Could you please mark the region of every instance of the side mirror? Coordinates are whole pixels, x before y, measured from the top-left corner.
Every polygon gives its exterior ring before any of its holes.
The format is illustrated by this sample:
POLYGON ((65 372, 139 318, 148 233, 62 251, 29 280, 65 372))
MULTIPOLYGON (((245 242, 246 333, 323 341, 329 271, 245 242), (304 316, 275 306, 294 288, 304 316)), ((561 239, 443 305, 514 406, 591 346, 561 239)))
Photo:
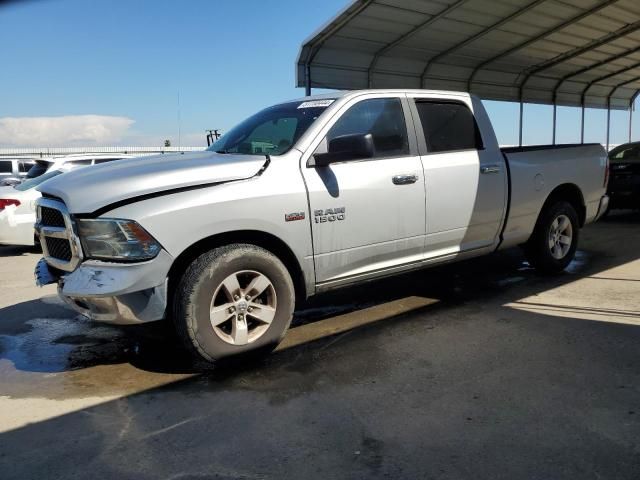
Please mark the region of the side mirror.
POLYGON ((372 135, 370 134, 351 134, 339 136, 332 139, 328 142, 328 149, 327 153, 323 153, 315 154, 313 166, 319 167, 323 167, 327 166, 331 163, 347 160, 370 158, 374 157, 374 145, 372 135))

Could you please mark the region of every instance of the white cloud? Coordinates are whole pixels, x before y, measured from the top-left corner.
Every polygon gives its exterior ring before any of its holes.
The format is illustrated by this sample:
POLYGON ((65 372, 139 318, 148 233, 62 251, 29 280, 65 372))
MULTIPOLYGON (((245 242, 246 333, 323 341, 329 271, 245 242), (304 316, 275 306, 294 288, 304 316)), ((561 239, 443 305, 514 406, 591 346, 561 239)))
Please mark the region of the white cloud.
POLYGON ((14 147, 27 146, 85 146, 112 145, 120 142, 135 121, 126 117, 95 115, 75 115, 71 116, 45 117, 6 117, 0 118, 0 146, 10 146, 14 147))

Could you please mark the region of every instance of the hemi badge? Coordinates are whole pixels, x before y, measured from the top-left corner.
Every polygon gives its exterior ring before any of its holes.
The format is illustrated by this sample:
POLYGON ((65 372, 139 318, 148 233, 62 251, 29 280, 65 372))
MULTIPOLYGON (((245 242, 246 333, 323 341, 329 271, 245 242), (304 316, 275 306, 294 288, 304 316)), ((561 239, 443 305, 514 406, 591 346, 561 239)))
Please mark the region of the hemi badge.
POLYGON ((305 212, 295 212, 293 213, 285 214, 285 221, 288 222, 302 220, 306 219, 305 218, 305 212))

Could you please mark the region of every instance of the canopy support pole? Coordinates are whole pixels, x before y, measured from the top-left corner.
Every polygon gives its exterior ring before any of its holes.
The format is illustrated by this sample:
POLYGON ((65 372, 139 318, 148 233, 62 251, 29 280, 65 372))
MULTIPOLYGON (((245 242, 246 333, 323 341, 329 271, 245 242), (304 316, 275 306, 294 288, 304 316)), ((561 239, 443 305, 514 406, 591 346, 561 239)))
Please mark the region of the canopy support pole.
POLYGON ((310 97, 311 93, 311 77, 310 64, 307 63, 305 66, 305 95, 310 97))
POLYGON ((581 143, 584 144, 585 134, 585 112, 586 108, 585 106, 586 94, 586 90, 583 90, 582 94, 581 95, 581 143))
POLYGON ((640 94, 640 90, 637 90, 630 100, 629 109, 630 109, 629 118, 629 132, 628 139, 629 137, 629 142, 631 142, 632 136, 633 111, 635 110, 635 102, 637 98, 640 94))
POLYGON ((553 130, 552 139, 552 144, 554 145, 556 144, 557 116, 557 105, 554 99, 553 110, 553 119, 552 126, 553 130))
POLYGON ((609 151, 610 139, 610 125, 611 109, 611 105, 610 96, 607 103, 607 116, 606 137, 606 149, 607 153, 609 151))
POLYGON ((522 99, 519 104, 519 146, 522 147, 523 143, 523 109, 524 105, 522 99))
POLYGON ((581 144, 584 144, 585 122, 585 110, 584 101, 581 106, 581 144))

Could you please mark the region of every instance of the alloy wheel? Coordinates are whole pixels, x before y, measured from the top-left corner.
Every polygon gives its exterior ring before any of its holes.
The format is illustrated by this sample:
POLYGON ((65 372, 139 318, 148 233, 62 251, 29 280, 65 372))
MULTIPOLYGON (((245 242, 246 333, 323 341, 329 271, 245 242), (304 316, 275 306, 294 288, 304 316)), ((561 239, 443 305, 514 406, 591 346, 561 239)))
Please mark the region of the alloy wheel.
POLYGON ((268 329, 275 316, 277 304, 277 298, 275 289, 271 281, 265 275, 255 271, 243 270, 234 273, 225 278, 214 292, 210 308, 210 321, 216 335, 229 344, 241 346, 254 342, 264 334, 268 329))

